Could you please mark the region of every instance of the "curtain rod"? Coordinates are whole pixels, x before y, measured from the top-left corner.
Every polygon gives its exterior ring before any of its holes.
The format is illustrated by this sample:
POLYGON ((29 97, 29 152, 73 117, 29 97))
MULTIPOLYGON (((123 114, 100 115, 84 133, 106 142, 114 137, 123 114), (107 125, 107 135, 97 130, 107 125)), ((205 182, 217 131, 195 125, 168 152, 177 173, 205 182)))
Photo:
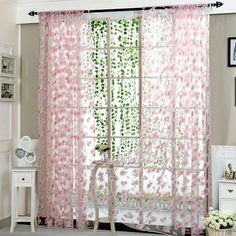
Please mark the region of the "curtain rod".
MULTIPOLYGON (((110 9, 106 9, 90 10, 82 10, 86 13, 96 13, 109 12, 126 11, 133 11, 148 10, 152 8, 153 7, 147 7, 143 8, 126 8, 110 9)), ((209 8, 210 7, 214 7, 218 8, 224 5, 222 2, 216 1, 215 3, 211 3, 207 4, 209 8)), ((158 7, 155 7, 155 9, 170 9, 174 7, 175 6, 162 6, 158 7)), ((33 16, 38 15, 38 12, 37 12, 33 10, 28 13, 28 15, 33 16)), ((203 5, 196 5, 199 6, 205 6, 203 5)))

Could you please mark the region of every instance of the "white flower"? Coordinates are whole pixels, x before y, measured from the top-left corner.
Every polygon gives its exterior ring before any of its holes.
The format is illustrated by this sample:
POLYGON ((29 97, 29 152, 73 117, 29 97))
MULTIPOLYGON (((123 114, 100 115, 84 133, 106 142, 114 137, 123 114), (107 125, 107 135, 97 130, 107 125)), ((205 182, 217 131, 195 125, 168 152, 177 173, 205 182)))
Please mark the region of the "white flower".
POLYGON ((219 219, 219 224, 223 224, 223 220, 221 219, 219 219))
POLYGON ((204 224, 210 228, 214 229, 215 230, 225 229, 232 228, 234 224, 234 217, 236 220, 236 213, 232 214, 229 214, 223 213, 217 210, 213 210, 213 208, 210 208, 209 215, 208 217, 204 217, 203 220, 204 224))
POLYGON ((215 222, 217 221, 213 220, 210 222, 214 225, 217 223, 215 222))
POLYGON ((233 221, 231 219, 227 219, 227 221, 225 222, 230 223, 228 224, 232 226, 233 225, 233 221))

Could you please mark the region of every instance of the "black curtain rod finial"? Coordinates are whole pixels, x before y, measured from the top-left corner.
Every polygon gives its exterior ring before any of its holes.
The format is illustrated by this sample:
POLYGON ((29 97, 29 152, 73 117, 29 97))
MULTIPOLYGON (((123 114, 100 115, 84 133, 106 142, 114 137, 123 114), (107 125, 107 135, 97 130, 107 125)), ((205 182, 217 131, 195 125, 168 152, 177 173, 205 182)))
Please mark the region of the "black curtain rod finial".
POLYGON ((224 3, 217 1, 216 1, 215 5, 216 3, 216 8, 222 7, 224 4, 224 3))
POLYGON ((28 14, 28 15, 33 16, 38 15, 38 13, 34 11, 30 11, 28 14))

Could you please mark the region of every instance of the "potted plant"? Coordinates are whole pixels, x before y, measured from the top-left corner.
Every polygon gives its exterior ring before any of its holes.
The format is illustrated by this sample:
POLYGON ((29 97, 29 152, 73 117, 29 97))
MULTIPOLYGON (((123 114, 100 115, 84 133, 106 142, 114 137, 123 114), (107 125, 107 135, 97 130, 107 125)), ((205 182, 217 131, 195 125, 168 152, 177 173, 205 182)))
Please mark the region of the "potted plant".
POLYGON ((109 157, 108 156, 108 152, 110 149, 110 147, 106 144, 98 144, 95 146, 95 150, 98 150, 100 155, 103 156, 103 160, 106 161, 107 161, 109 157))
POLYGON ((207 230, 209 236, 231 236, 234 223, 234 218, 235 214, 228 214, 215 210, 211 207, 209 209, 209 216, 203 218, 204 225, 206 226, 207 230))

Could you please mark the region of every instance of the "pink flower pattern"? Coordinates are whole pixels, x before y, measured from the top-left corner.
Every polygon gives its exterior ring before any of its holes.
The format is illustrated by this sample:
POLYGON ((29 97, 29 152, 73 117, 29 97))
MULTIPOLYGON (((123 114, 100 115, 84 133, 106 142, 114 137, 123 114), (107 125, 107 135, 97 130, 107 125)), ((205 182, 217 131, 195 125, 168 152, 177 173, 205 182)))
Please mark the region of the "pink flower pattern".
MULTIPOLYGON (((130 154, 130 162, 124 166, 120 165, 116 167, 116 175, 109 180, 105 171, 98 171, 97 178, 97 189, 101 193, 100 202, 108 202, 107 181, 111 181, 116 180, 117 184, 114 216, 119 216, 119 220, 143 230, 183 234, 186 227, 191 227, 192 235, 198 235, 201 231, 201 225, 199 219, 204 215, 209 198, 210 188, 209 123, 209 70, 208 59, 209 15, 207 7, 177 7, 173 9, 143 11, 142 20, 142 78, 141 82, 142 90, 141 127, 139 148, 130 154)), ((94 150, 95 144, 94 140, 87 137, 96 134, 93 116, 93 96, 94 80, 87 77, 92 64, 88 48, 90 35, 88 22, 82 13, 39 13, 41 34, 40 51, 39 116, 40 131, 39 202, 39 216, 46 217, 48 226, 54 226, 73 227, 73 218, 77 218, 78 229, 86 227, 87 217, 93 217, 93 213, 86 213, 89 197, 90 169, 91 163, 96 159, 94 150)))
MULTIPOLYGON (((177 7, 173 9, 143 11, 142 20, 142 63, 143 67, 142 88, 142 122, 141 155, 145 169, 142 174, 143 183, 145 215, 144 222, 152 222, 164 226, 163 231, 175 234, 185 234, 185 227, 191 227, 191 235, 197 235, 201 232, 202 226, 200 219, 205 214, 210 190, 210 181, 209 131, 209 72, 208 49, 209 27, 209 15, 207 7, 186 6, 188 7, 177 7), (166 209, 172 213, 168 217, 161 213, 166 209), (157 214, 153 214, 156 210, 157 214)), ((148 229, 146 224, 143 229, 148 229)))
MULTIPOLYGON (((86 78, 89 68, 84 68, 83 63, 90 60, 88 54, 82 53, 86 50, 86 46, 81 43, 84 41, 89 42, 85 38, 89 22, 85 18, 83 13, 77 12, 62 13, 39 13, 40 25, 40 65, 39 96, 39 141, 40 145, 39 150, 39 217, 46 217, 46 222, 48 226, 52 226, 73 227, 73 219, 76 218, 78 228, 86 228, 86 193, 89 168, 86 164, 85 148, 92 144, 85 137, 92 134, 95 129, 93 123, 90 119, 90 98, 89 94, 85 94, 84 78, 86 78), (87 55, 86 59, 83 55, 87 55)), ((93 87, 94 80, 87 80, 87 87, 93 87)))

